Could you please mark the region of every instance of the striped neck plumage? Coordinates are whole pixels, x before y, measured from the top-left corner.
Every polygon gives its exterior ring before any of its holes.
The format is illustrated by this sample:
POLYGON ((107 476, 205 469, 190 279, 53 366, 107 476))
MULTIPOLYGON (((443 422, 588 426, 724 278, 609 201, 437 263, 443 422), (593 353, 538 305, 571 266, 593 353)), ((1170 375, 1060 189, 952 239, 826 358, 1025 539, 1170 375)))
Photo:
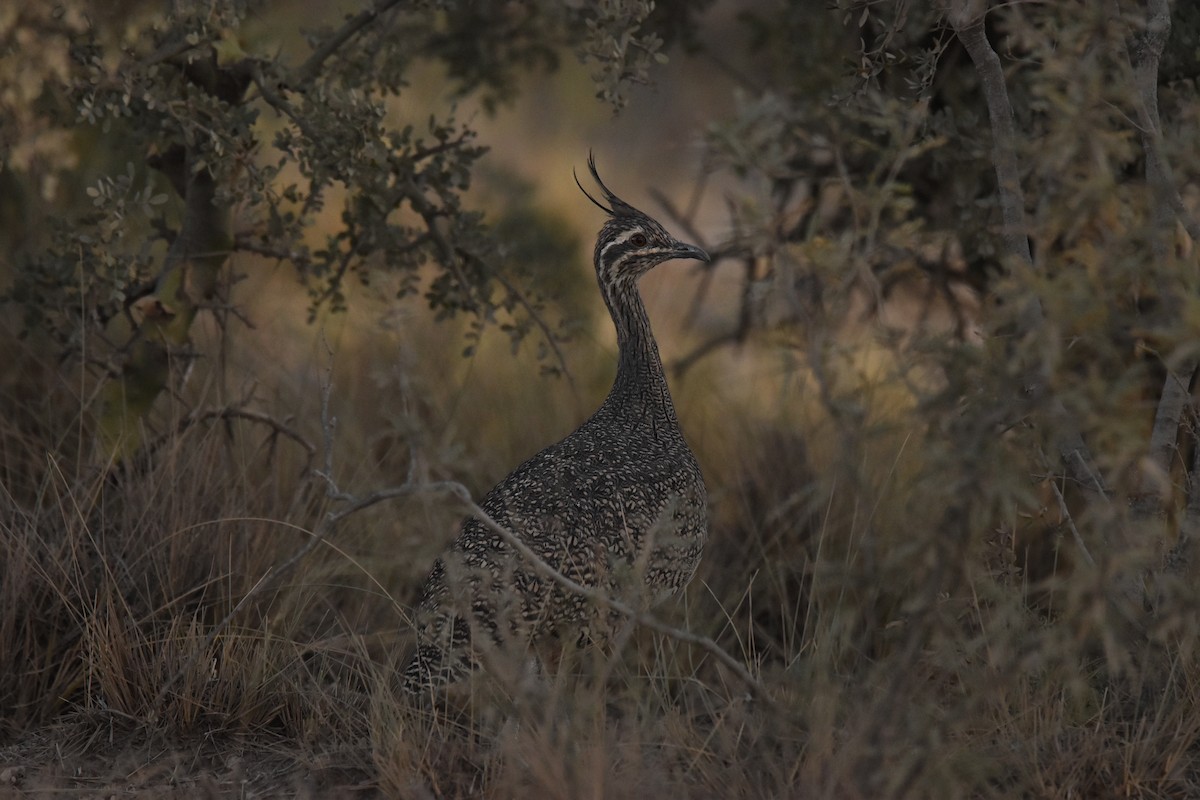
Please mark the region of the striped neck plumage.
POLYGON ((617 331, 618 355, 617 374, 607 402, 623 405, 629 403, 643 406, 644 410, 664 415, 675 421, 675 411, 669 391, 662 362, 645 307, 635 282, 624 281, 604 288, 603 294, 617 331))

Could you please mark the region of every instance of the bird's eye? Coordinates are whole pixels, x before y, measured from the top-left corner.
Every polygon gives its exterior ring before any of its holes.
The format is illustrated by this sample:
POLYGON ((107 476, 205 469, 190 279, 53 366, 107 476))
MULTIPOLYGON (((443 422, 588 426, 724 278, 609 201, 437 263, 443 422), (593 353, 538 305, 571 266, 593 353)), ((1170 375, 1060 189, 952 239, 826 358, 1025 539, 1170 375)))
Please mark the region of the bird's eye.
POLYGON ((641 233, 637 233, 630 238, 630 242, 637 247, 645 247, 648 243, 647 236, 641 233))

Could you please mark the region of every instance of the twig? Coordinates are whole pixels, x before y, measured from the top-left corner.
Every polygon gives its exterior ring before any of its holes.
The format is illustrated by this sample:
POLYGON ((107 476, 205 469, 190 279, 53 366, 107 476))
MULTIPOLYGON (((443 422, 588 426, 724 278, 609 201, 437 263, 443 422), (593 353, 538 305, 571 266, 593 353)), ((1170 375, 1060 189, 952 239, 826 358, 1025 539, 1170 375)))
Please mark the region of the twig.
POLYGON ((1058 502, 1061 516, 1066 522, 1074 540, 1085 560, 1091 567, 1095 567, 1096 563, 1089 551, 1080 533, 1075 524, 1062 492, 1056 480, 1051 478, 1050 482, 1058 502))
POLYGON ((291 440, 304 449, 310 462, 316 457, 316 447, 294 428, 268 414, 235 407, 226 407, 192 412, 182 418, 177 425, 177 432, 181 433, 194 424, 215 419, 225 420, 238 419, 260 423, 272 429, 275 433, 291 440))
POLYGON ((700 283, 686 313, 684 324, 689 327, 694 325, 710 288, 719 263, 728 257, 738 255, 738 248, 729 244, 722 246, 714 246, 708 243, 705 236, 695 227, 694 219, 706 175, 702 175, 690 199, 687 212, 681 212, 665 194, 654 187, 649 190, 651 196, 664 211, 667 217, 680 227, 691 241, 709 253, 709 261, 698 265, 701 274, 700 283))
POLYGON ((752 253, 734 240, 721 245, 711 245, 695 225, 695 217, 707 178, 707 172, 701 174, 689 200, 687 212, 680 211, 666 194, 655 188, 649 190, 651 196, 669 218, 679 226, 693 243, 703 248, 709 255, 709 261, 698 265, 701 275, 700 282, 684 317, 684 327, 694 326, 710 289, 718 266, 727 258, 736 257, 752 258, 752 253))
POLYGON ((974 17, 966 7, 971 3, 960 1, 950 13, 951 23, 973 62, 983 88, 992 132, 994 165, 998 182, 998 191, 1003 221, 1001 236, 1005 251, 1011 256, 1019 258, 1026 264, 1033 264, 1027 236, 1023 194, 1015 148, 1016 135, 1013 111, 1009 99, 999 58, 987 40, 982 12, 974 17))
POLYGON ((260 69, 255 69, 252 75, 253 82, 257 87, 263 99, 272 107, 292 121, 307 138, 311 142, 323 141, 318 133, 311 125, 306 117, 297 111, 289 101, 273 89, 267 78, 260 69))
POLYGON ((439 253, 441 263, 452 274, 459 285, 463 294, 467 309, 476 314, 480 314, 480 307, 471 285, 462 270, 458 254, 455 248, 438 227, 438 217, 446 214, 431 203, 418 186, 410 181, 402 187, 402 194, 416 213, 421 217, 434 244, 439 253))
POLYGON ((706 243, 705 238, 695 226, 692 218, 679 212, 664 192, 652 187, 649 191, 656 203, 662 207, 668 217, 675 221, 692 242, 706 251, 710 249, 706 243))
POLYGON ((569 591, 587 600, 620 613, 634 623, 666 635, 673 639, 699 647, 712 655, 732 672, 760 697, 768 697, 764 686, 752 676, 743 664, 731 656, 712 639, 670 625, 647 613, 609 596, 599 589, 583 585, 566 576, 544 560, 515 534, 497 522, 473 500, 468 489, 460 483, 446 482, 447 486, 482 524, 492 531, 514 550, 539 574, 553 581, 569 591))
POLYGON ((306 59, 296 72, 294 88, 299 88, 316 77, 325 61, 347 42, 378 17, 399 4, 401 0, 378 0, 369 8, 365 9, 349 19, 306 59))
POLYGON ((706 57, 723 73, 741 87, 756 96, 763 94, 763 88, 760 83, 751 79, 748 74, 736 67, 721 55, 716 48, 704 45, 701 53, 706 57))
POLYGON ((474 131, 464 128, 457 137, 440 142, 436 145, 424 147, 416 147, 409 153, 412 164, 439 154, 459 148, 474 137, 474 131))
POLYGON ((525 309, 542 333, 543 337, 552 350, 563 374, 567 378, 568 384, 573 392, 577 389, 565 357, 555 336, 541 314, 518 286, 507 279, 499 270, 493 269, 478 256, 460 247, 459 252, 484 269, 509 292, 512 297, 525 309))
POLYGON ((233 250, 240 252, 245 252, 279 261, 289 261, 298 264, 302 261, 308 260, 307 249, 286 249, 255 240, 253 232, 243 231, 234 235, 233 250))

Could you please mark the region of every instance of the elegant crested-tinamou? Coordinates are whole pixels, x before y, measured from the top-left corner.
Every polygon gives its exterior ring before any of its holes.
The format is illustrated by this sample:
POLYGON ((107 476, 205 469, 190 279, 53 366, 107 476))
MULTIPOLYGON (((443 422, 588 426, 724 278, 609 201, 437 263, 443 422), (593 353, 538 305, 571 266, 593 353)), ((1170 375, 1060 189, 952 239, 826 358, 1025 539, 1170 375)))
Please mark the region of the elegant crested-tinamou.
MULTIPOLYGON (((700 468, 680 429, 658 349, 638 288, 638 280, 657 264, 673 259, 709 260, 702 248, 676 240, 656 220, 617 197, 601 180, 592 157, 587 163, 607 206, 581 190, 608 215, 595 243, 594 264, 600 290, 616 329, 619 354, 615 382, 601 406, 571 434, 525 461, 487 494, 479 507, 562 575, 615 598, 635 598, 635 604, 653 605, 679 592, 694 575, 707 535, 707 494, 700 468)), ((619 621, 612 613, 540 573, 486 524, 471 516, 427 577, 416 611, 417 646, 401 677, 405 690, 415 694, 435 695, 488 663, 488 656, 502 653, 522 659, 531 644, 551 636, 602 643, 619 621)))

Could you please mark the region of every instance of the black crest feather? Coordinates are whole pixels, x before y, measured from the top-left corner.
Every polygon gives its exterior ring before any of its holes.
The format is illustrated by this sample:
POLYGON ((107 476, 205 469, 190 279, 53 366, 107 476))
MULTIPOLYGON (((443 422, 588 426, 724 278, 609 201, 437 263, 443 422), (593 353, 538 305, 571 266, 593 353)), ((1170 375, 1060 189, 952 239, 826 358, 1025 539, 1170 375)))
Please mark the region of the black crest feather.
POLYGON ((573 172, 575 180, 580 189, 591 202, 611 216, 626 216, 640 213, 634 207, 622 200, 605 185, 598 173, 593 153, 589 150, 587 165, 592 176, 600 188, 602 195, 608 202, 610 206, 605 206, 588 192, 579 181, 577 173, 573 172))

